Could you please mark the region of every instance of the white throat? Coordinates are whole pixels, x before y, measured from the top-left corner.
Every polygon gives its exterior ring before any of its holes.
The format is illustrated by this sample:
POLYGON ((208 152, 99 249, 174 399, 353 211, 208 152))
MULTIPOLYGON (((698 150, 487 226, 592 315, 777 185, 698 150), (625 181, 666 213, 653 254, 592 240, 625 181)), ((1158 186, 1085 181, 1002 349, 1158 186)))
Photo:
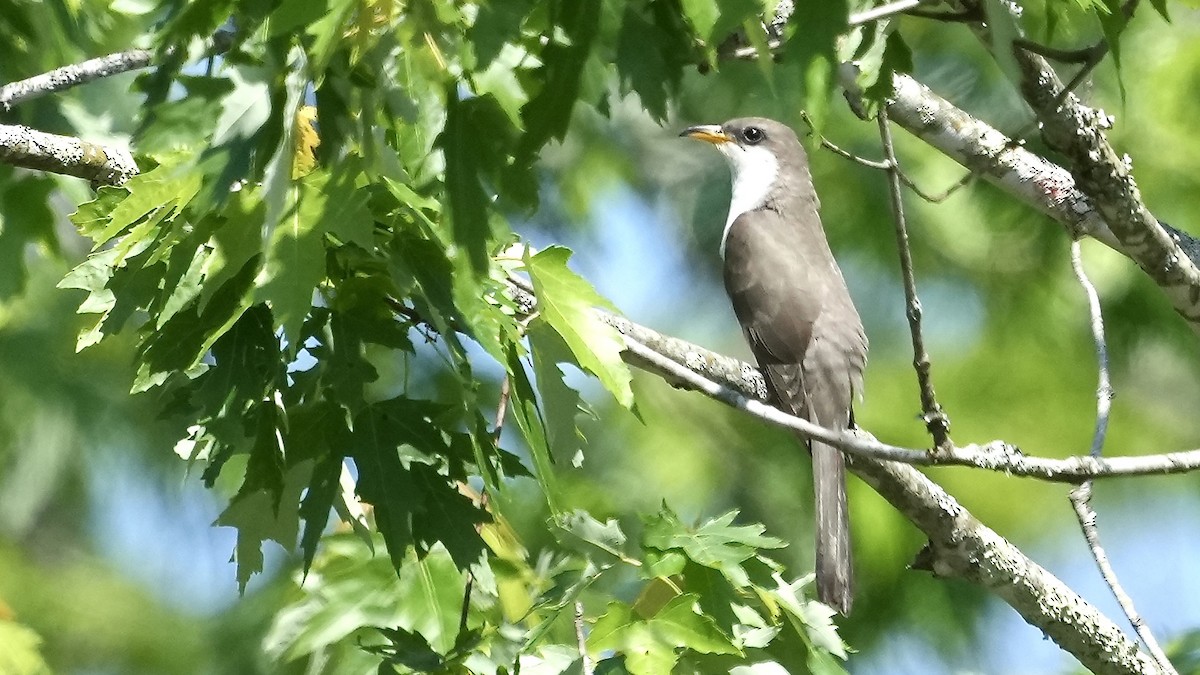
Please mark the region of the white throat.
POLYGON ((728 217, 721 239, 720 252, 724 259, 727 239, 732 225, 736 219, 745 213, 762 207, 771 191, 775 186, 779 171, 778 159, 766 148, 758 146, 741 146, 735 143, 724 143, 716 146, 725 156, 730 166, 732 182, 732 195, 728 217))

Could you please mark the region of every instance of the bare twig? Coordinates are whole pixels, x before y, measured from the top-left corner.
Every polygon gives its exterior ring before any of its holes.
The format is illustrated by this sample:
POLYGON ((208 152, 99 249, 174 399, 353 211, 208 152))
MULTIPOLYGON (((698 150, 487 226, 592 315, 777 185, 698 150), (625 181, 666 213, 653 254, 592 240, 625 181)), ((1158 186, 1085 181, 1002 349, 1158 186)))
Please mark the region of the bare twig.
POLYGON ((1013 46, 1027 50, 1053 60, 1065 63, 1077 63, 1081 64, 1089 62, 1097 52, 1107 53, 1107 43, 1103 40, 1087 47, 1072 49, 1062 49, 1043 44, 1024 38, 1017 38, 1012 41, 1013 46))
POLYGON ((582 671, 584 675, 594 675, 595 670, 595 666, 588 653, 586 645, 586 636, 584 622, 584 610, 582 602, 576 601, 574 604, 574 614, 573 618, 578 648, 581 658, 582 671))
MULTIPOLYGON (((741 390, 738 381, 722 379, 720 375, 705 374, 676 360, 679 356, 668 356, 626 333, 626 347, 633 357, 629 360, 640 367, 661 375, 668 381, 699 392, 770 423, 796 431, 808 438, 832 445, 852 455, 919 466, 951 465, 976 467, 1017 476, 1034 477, 1050 481, 1074 483, 1090 478, 1191 472, 1200 468, 1200 450, 1139 457, 1096 458, 1089 456, 1077 456, 1059 460, 1025 456, 1013 445, 1000 441, 982 445, 954 446, 935 452, 903 448, 882 443, 868 435, 836 432, 791 415, 764 403, 760 395, 741 390)), ((728 358, 692 346, 688 353, 702 353, 715 360, 728 358)), ((723 366, 709 371, 723 373, 734 369, 723 366)))
POLYGON ((13 104, 45 94, 60 91, 83 83, 148 66, 153 56, 153 51, 142 49, 131 49, 59 68, 39 75, 15 82, 0 87, 0 108, 6 111, 10 110, 13 104))
POLYGON ((870 160, 854 154, 842 148, 826 138, 823 135, 820 140, 821 146, 846 159, 871 169, 887 171, 890 167, 886 162, 870 160))
POLYGON ((474 581, 474 577, 473 573, 468 572, 466 576, 466 582, 464 588, 463 599, 461 604, 458 631, 459 640, 463 638, 468 628, 468 621, 471 597, 473 592, 474 581))
POLYGON ((500 440, 506 415, 506 412, 511 393, 511 384, 509 376, 506 374, 502 380, 494 423, 493 434, 493 443, 498 445, 500 440))
MULTIPOLYGON (((1092 481, 1088 479, 1070 492, 1070 500, 1092 556, 1103 578, 1130 623, 1164 674, 1177 675, 1174 668, 1122 585, 1101 543, 1097 522, 1097 512, 1091 507, 1092 481)), ((1101 457, 1107 431, 1113 393, 1109 369, 1108 353, 1102 311, 1097 291, 1087 275, 1082 263, 1080 241, 1074 240, 1071 247, 1071 263, 1074 274, 1085 293, 1089 310, 1090 324, 1098 362, 1097 413, 1090 453, 1093 458, 1101 457)))
POLYGON ((849 16, 848 25, 852 27, 886 18, 915 9, 930 0, 897 0, 891 3, 855 13, 849 16))
POLYGON ((959 190, 973 182, 977 175, 975 172, 968 172, 939 194, 934 194, 926 193, 913 182, 903 171, 898 171, 901 181, 923 200, 932 203, 940 203, 946 200, 959 190))
MULTIPOLYGON (((974 173, 969 172, 940 194, 934 195, 926 192, 916 184, 914 180, 897 167, 895 170, 901 182, 923 200, 932 203, 939 203, 944 201, 957 191, 971 182, 974 177, 974 173)), ((822 136, 820 140, 821 146, 848 160, 870 169, 886 171, 894 169, 888 162, 869 160, 844 149, 822 136)))
POLYGON ((1101 457, 1107 431, 1114 391, 1112 386, 1109 368, 1109 362, 1102 311, 1097 291, 1084 270, 1081 258, 1081 246, 1079 240, 1073 240, 1071 246, 1071 263, 1073 272, 1085 293, 1089 309, 1090 325, 1098 361, 1097 414, 1090 454, 1095 458, 1101 457))
POLYGON ((888 175, 889 195, 894 219, 896 236, 907 309, 906 313, 910 329, 913 351, 913 363, 918 382, 924 421, 937 449, 948 448, 951 444, 949 436, 950 422, 937 400, 931 377, 931 361, 924 345, 921 323, 922 310, 920 301, 916 293, 914 272, 902 201, 900 175, 886 110, 881 107, 877 118, 885 159, 889 165, 888 175))

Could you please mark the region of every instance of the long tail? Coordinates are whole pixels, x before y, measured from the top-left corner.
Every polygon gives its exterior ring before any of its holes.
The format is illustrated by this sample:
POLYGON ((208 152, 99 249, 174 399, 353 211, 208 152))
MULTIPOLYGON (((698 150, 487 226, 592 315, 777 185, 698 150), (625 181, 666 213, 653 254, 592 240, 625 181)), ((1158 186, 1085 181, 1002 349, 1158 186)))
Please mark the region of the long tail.
POLYGON ((818 598, 845 616, 849 615, 853 600, 854 578, 846 490, 844 457, 838 449, 824 444, 811 443, 812 454, 816 523, 816 578, 818 598))

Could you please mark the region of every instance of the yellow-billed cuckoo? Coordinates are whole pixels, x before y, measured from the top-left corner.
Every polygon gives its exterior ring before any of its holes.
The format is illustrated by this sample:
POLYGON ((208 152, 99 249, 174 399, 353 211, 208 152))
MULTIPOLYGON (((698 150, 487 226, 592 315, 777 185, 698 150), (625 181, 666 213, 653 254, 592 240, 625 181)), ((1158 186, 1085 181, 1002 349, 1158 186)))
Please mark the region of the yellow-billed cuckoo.
MULTIPOLYGON (((831 430, 853 428, 852 400, 861 390, 868 345, 859 317, 829 246, 819 216, 819 201, 812 182, 806 153, 793 130, 778 122, 762 118, 743 118, 716 125, 693 126, 680 135, 710 142, 726 157, 732 173, 732 200, 721 242, 725 286, 744 334, 765 377, 773 405, 831 430)), ((819 599, 847 615, 853 599, 853 577, 843 455, 836 448, 813 441, 810 445, 813 466, 816 524, 816 578, 819 599)))

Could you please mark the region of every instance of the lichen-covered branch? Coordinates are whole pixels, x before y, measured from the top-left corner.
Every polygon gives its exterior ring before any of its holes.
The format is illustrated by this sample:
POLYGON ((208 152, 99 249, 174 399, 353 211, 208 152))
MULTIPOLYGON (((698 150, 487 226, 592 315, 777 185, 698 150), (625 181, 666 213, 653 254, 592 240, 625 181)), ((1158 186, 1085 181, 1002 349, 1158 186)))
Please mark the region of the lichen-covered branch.
POLYGON ((1102 111, 1083 106, 1074 95, 1069 93, 1058 103, 1063 84, 1043 57, 1018 49, 1015 54, 1022 73, 1020 91, 1041 122, 1042 135, 1048 144, 1067 158, 1078 187, 1089 199, 1121 245, 1123 252, 1136 262, 1165 292, 1178 313, 1200 330, 1200 269, 1179 247, 1178 237, 1164 229, 1143 202, 1132 172, 1132 163, 1127 155, 1122 156, 1109 144, 1105 132, 1112 124, 1111 118, 1102 111))
POLYGON ((0 87, 0 109, 9 110, 13 104, 41 95, 59 91, 101 78, 145 67, 150 64, 153 55, 151 51, 143 49, 132 49, 66 66, 0 87))
MULTIPOLYGON (((949 494, 911 466, 854 454, 847 457, 848 466, 931 539, 919 562, 921 567, 943 577, 959 578, 981 586, 1001 597, 1030 624, 1037 627, 1094 673, 1157 673, 1157 666, 1110 619, 1010 543, 976 519, 949 494)), ((779 423, 767 410, 789 417, 759 401, 752 400, 724 385, 699 375, 630 338, 626 345, 640 360, 723 402, 779 423)), ((825 430, 807 435, 823 439, 841 435, 825 430)), ((790 428, 805 431, 790 422, 790 428)))
POLYGON ((87 179, 97 185, 120 185, 139 172, 130 152, 124 148, 90 143, 77 138, 40 132, 20 125, 0 125, 0 163, 87 179))

